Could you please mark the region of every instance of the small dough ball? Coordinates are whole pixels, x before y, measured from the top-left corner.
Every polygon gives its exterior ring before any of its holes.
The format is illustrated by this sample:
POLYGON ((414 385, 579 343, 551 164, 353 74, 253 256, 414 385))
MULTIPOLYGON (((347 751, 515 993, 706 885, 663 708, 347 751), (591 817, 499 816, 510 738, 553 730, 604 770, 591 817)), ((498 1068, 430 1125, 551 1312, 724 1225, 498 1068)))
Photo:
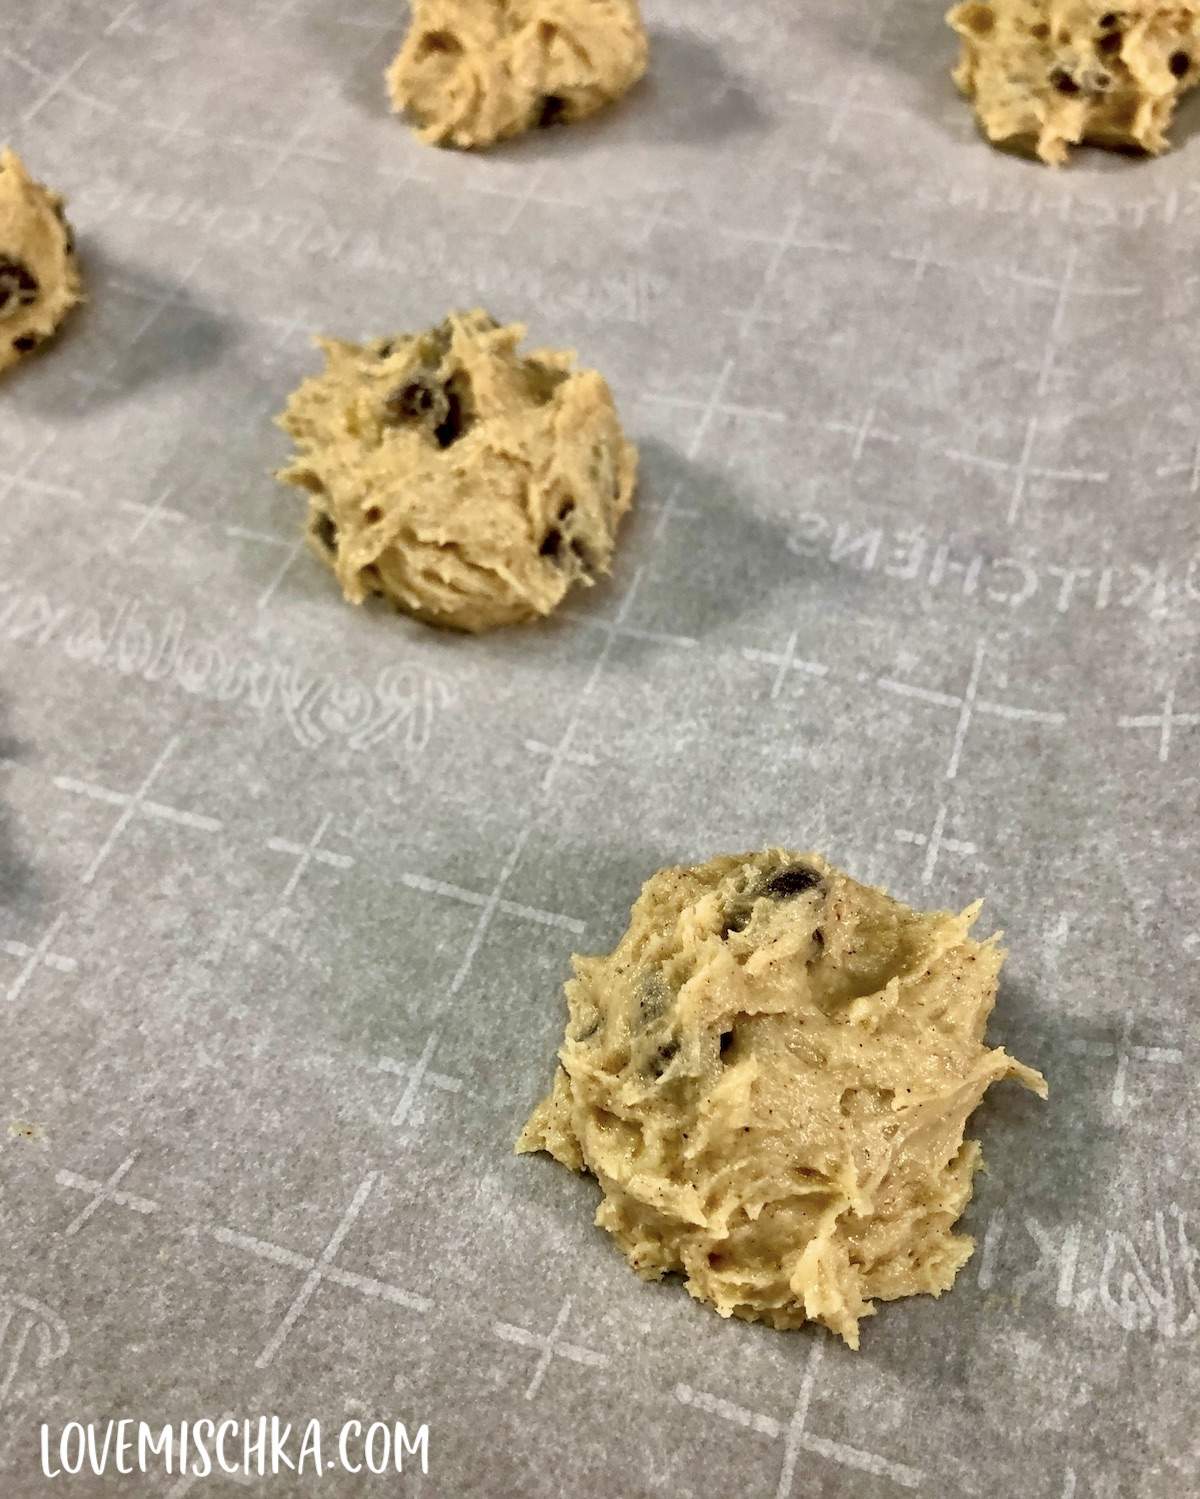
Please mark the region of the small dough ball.
POLYGON ((968 936, 979 904, 959 915, 917 912, 836 870, 819 856, 771 849, 658 872, 645 885, 614 953, 574 959, 576 978, 566 985, 569 1019, 552 1092, 532 1114, 516 1148, 547 1151, 566 1166, 595 1174, 604 1195, 595 1221, 613 1235, 637 1272, 648 1280, 681 1270, 690 1293, 722 1313, 787 1329, 819 1321, 857 1348, 859 1319, 875 1312, 871 1300, 943 1292, 972 1252, 974 1241, 951 1230, 970 1199, 980 1146, 963 1138, 966 1121, 991 1083, 1012 1076, 1044 1097, 1043 1076, 983 1042, 1003 955, 994 937, 981 943, 968 936))
POLYGON ((401 50, 386 74, 394 109, 409 112, 425 142, 467 148, 484 147, 537 126, 575 121, 591 115, 627 92, 644 75, 649 47, 636 0, 413 0, 411 26, 401 50))
POLYGON ((16 153, 9 149, 0 151, 0 373, 52 335, 72 306, 80 300, 80 283, 71 230, 64 217, 62 199, 31 178, 16 153))
POLYGON ((315 550, 334 570, 347 598, 356 603, 374 592, 428 623, 476 633, 550 613, 575 582, 589 584, 608 568, 618 524, 632 502, 638 454, 622 433, 609 388, 598 372, 576 370, 573 353, 545 350, 519 355, 523 325, 500 326, 484 311, 453 314, 430 332, 381 339, 364 346, 323 338, 327 368, 298 387, 279 421, 297 444, 298 456, 279 476, 310 493, 309 536, 315 550))
POLYGON ((1032 141, 1041 160, 1057 166, 1066 160, 1069 146, 1085 142, 1108 147, 1137 147, 1154 156, 1168 149, 1167 131, 1180 95, 1200 81, 1200 0, 1129 0, 1116 6, 1102 0, 970 0, 951 9, 946 19, 962 38, 961 58, 953 76, 961 91, 972 100, 984 131, 992 141, 1032 141))

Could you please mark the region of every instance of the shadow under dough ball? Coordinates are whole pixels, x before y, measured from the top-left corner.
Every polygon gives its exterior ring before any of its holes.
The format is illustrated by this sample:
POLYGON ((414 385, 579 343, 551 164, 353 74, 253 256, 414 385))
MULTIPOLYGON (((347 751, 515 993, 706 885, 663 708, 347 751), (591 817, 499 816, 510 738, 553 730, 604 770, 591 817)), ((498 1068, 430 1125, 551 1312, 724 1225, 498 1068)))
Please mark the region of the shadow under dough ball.
POLYGON ((387 71, 387 85, 395 110, 409 114, 426 143, 478 149, 539 126, 568 123, 590 116, 626 93, 645 73, 649 46, 636 0, 413 0, 411 25, 401 50, 387 71))
POLYGON ((1167 133, 1180 95, 1200 81, 1200 0, 1140 0, 1122 7, 1106 0, 970 0, 951 9, 946 19, 962 39, 961 57, 953 76, 961 91, 972 100, 981 126, 992 142, 1032 143, 1040 159, 1055 166, 1066 161, 1069 147, 1085 142, 1113 148, 1134 147, 1154 156, 1168 149, 1167 133))
POLYGON ((475 633, 550 614, 574 583, 589 584, 608 568, 620 520, 633 501, 637 450, 624 438, 608 386, 598 372, 577 369, 570 351, 517 352, 524 326, 499 326, 485 311, 455 313, 427 333, 398 335, 361 345, 322 338, 327 368, 295 390, 279 422, 296 442, 297 457, 279 476, 310 493, 309 539, 353 603, 377 593, 427 623, 475 633))
POLYGON ((30 177, 19 157, 12 150, 0 150, 0 373, 50 338, 70 309, 80 300, 80 284, 72 233, 64 217, 62 199, 30 177))
POLYGON ((565 986, 569 1017, 552 1091, 533 1112, 516 1149, 545 1151, 570 1168, 594 1174, 604 1195, 596 1216, 644 1279, 682 1271, 689 1292, 722 1313, 787 1329, 819 1321, 857 1348, 859 1320, 874 1313, 873 1300, 947 1291, 974 1247, 972 1238, 951 1231, 971 1197, 980 1146, 963 1138, 967 1120, 991 1084, 1010 1076, 1044 1097, 1043 1076, 983 1041, 1004 954, 995 939, 971 939, 978 903, 961 914, 917 912, 836 870, 818 855, 771 849, 658 872, 645 884, 614 953, 574 959, 576 977, 565 986))

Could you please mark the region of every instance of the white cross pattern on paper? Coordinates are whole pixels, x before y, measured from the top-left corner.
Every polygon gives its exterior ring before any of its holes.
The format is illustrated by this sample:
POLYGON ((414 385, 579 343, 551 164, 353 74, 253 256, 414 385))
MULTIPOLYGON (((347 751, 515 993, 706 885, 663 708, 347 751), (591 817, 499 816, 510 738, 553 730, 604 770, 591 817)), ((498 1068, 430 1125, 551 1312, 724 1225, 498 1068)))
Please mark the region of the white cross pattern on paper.
POLYGON ((451 983, 447 997, 452 998, 462 987, 497 911, 553 928, 563 929, 579 936, 585 929, 585 922, 562 914, 531 907, 502 898, 502 892, 518 863, 532 829, 527 827, 517 838, 491 892, 485 894, 413 873, 406 873, 401 876, 402 883, 410 888, 446 897, 480 909, 480 915, 462 961, 451 983))
POLYGON ((132 501, 122 501, 119 507, 123 510, 139 513, 141 517, 127 537, 130 542, 137 540, 153 522, 160 520, 176 523, 186 522, 188 518, 183 512, 166 507, 165 502, 173 493, 172 489, 166 488, 150 506, 132 501))
POLYGON ((280 897, 280 905, 286 905, 295 891, 301 879, 314 861, 341 870, 353 867, 354 859, 350 856, 333 852, 320 847, 321 840, 331 820, 331 814, 325 814, 306 846, 278 837, 266 839, 266 846, 272 851, 286 854, 296 858, 297 862, 280 897))
POLYGON ((563 764, 569 763, 572 753, 571 744, 588 699, 603 672, 618 636, 624 635, 687 647, 697 644, 693 638, 661 635, 656 632, 635 629, 624 622, 632 606, 644 576, 644 567, 640 567, 634 574, 611 622, 596 620, 586 615, 580 616, 567 612, 582 623, 595 625, 606 630, 607 637, 581 689, 573 710, 557 746, 548 748, 550 761, 541 784, 543 794, 548 793, 563 764))
POLYGON ((66 918, 64 914, 59 914, 34 946, 12 940, 0 941, 0 950, 12 957, 25 960, 23 966, 7 990, 6 998, 10 1003, 20 997, 39 965, 44 966, 58 972, 71 973, 77 969, 76 960, 51 951, 51 946, 66 918))
MULTIPOLYGON (((374 1299, 386 1301, 424 1314, 434 1305, 429 1298, 405 1291, 393 1284, 340 1268, 335 1263, 336 1256, 381 1174, 374 1170, 365 1177, 331 1237, 317 1259, 225 1226, 196 1222, 183 1212, 172 1215, 224 1245, 243 1250, 269 1262, 308 1273, 284 1316, 254 1364, 258 1368, 264 1367, 274 1358, 323 1280, 374 1299)), ((75 1234, 105 1201, 146 1216, 162 1212, 159 1202, 120 1190, 115 1184, 124 1178, 136 1159, 136 1152, 125 1159, 105 1182, 63 1169, 55 1173, 58 1185, 89 1194, 91 1200, 65 1232, 75 1234)))
POLYGON ((214 1230, 214 1236, 219 1241, 247 1249, 265 1259, 297 1268, 307 1268, 308 1273, 297 1294, 269 1341, 255 1361, 255 1368, 265 1368, 276 1355, 323 1279, 327 1278, 341 1284, 350 1284, 369 1295, 382 1296, 415 1310, 426 1311, 432 1304, 427 1298, 414 1296, 365 1277, 357 1276, 337 1269, 333 1263, 350 1229, 362 1210, 378 1178, 379 1172, 371 1172, 365 1177, 318 1259, 312 1260, 247 1235, 230 1230, 214 1230))
POLYGON ((200 250, 186 265, 173 284, 160 292, 147 293, 137 288, 123 288, 131 295, 150 303, 148 311, 126 339, 105 363, 86 375, 76 371, 76 378, 85 385, 93 387, 120 388, 119 382, 112 381, 113 373, 158 320, 170 307, 192 309, 193 304, 179 295, 208 258, 208 251, 200 250))
POLYGON ((269 603, 306 544, 304 536, 292 539, 285 539, 249 528, 228 524, 225 529, 227 535, 238 539, 249 540, 283 549, 283 559, 256 601, 256 608, 261 610, 269 603))
POLYGON ((725 1399, 695 1389, 683 1383, 675 1385, 674 1394, 679 1404, 705 1412, 774 1440, 783 1439, 784 1449, 782 1466, 776 1490, 776 1499, 790 1499, 799 1452, 810 1452, 849 1468, 887 1478, 903 1487, 915 1489, 921 1485, 924 1476, 921 1471, 854 1447, 814 1435, 807 1430, 808 1415, 817 1371, 823 1355, 823 1335, 815 1335, 791 1419, 786 1422, 739 1406, 725 1399))
POLYGON ((89 47, 60 75, 52 76, 23 57, 7 48, 0 48, 0 55, 28 74, 46 83, 46 88, 21 116, 21 124, 28 126, 47 103, 60 92, 92 109, 109 116, 117 115, 116 106, 68 85, 96 49, 94 45, 89 47))
MULTIPOLYGON (((65 1236, 72 1237, 81 1229, 107 1200, 118 1201, 118 1195, 115 1190, 134 1164, 139 1154, 135 1151, 126 1157, 105 1181, 98 1184, 89 1201, 65 1229, 65 1236)), ((136 1200, 122 1193, 120 1204, 139 1212, 155 1210, 153 1205, 148 1205, 142 1200, 136 1200), (135 1207, 135 1200, 141 1204, 135 1207)), ((68 1173, 59 1172, 60 1177, 68 1173)))
POLYGON ((696 451, 688 451, 686 455, 692 458, 698 457, 698 450, 714 415, 720 414, 753 420, 772 422, 784 422, 787 415, 781 410, 725 401, 721 399, 734 363, 730 358, 722 367, 712 394, 706 399, 686 397, 650 390, 643 392, 643 400, 684 410, 692 410, 701 412, 701 420, 688 446, 696 451))
MULTIPOLYGON (((674 646, 685 649, 693 647, 698 643, 694 637, 631 626, 624 622, 633 596, 641 581, 645 568, 639 568, 615 616, 610 620, 572 610, 559 610, 560 615, 584 626, 606 632, 609 638, 606 644, 610 646, 615 638, 620 636, 674 646)), ((606 657, 606 653, 600 658, 602 663, 606 657)))
POLYGON ((1127 1023, 1118 1042, 1107 1042, 1086 1038, 1073 1038, 1068 1041, 1068 1050, 1077 1055, 1117 1060, 1111 1096, 1113 1108, 1124 1107, 1128 1093, 1128 1075, 1131 1062, 1139 1061, 1169 1065, 1183 1065, 1184 1053, 1179 1047, 1132 1044, 1131 1027, 1127 1023))
POLYGON ((19 466, 0 479, 0 500, 6 501, 13 489, 19 487, 33 491, 62 496, 68 498, 80 498, 81 491, 72 487, 53 484, 32 478, 33 471, 53 446, 53 439, 47 439, 44 443, 32 450, 19 466))
POLYGON ((564 763, 582 767, 593 768, 599 764, 598 756, 584 751, 574 751, 562 745, 553 746, 534 739, 526 739, 523 743, 525 749, 536 757, 548 756, 552 760, 557 759, 564 763))
POLYGON ((380 1058, 377 1069, 408 1080, 390 1119, 392 1126, 402 1126, 407 1122, 420 1087, 425 1084, 444 1092, 456 1093, 464 1091, 464 1085, 459 1079, 430 1070, 430 1063, 439 1039, 437 1033, 431 1033, 418 1060, 411 1064, 399 1062, 389 1057, 380 1058))
POLYGON ((525 1393, 525 1400, 532 1400, 543 1383, 552 1359, 557 1356, 585 1366, 602 1367, 609 1363, 608 1356, 577 1344, 561 1340, 560 1336, 570 1313, 573 1298, 567 1297, 562 1304, 549 1335, 541 1335, 502 1321, 497 1321, 492 1328, 496 1336, 510 1343, 540 1350, 540 1354, 525 1393))
POLYGON ((1034 367, 1019 363, 1016 368, 1038 375, 1035 393, 1039 398, 1047 395, 1058 352, 1058 343, 1067 306, 1072 296, 1119 298, 1137 296, 1143 291, 1139 284, 1124 284, 1117 286, 1081 285, 1074 279, 1079 246, 1071 243, 1064 254, 1062 272, 1057 281, 1043 277, 1027 275, 1016 269, 1007 273, 1010 279, 1022 285, 1048 289, 1055 293, 1054 307, 1047 328, 1047 336, 1040 362, 1034 367))
POLYGON ((1110 476, 1108 471, 1096 471, 1067 468, 1051 468, 1033 464, 1032 458, 1039 427, 1039 418, 1035 414, 1027 422, 1020 455, 1016 462, 972 454, 956 449, 942 449, 943 456, 966 465, 980 467, 999 472, 1013 472, 1013 481, 1007 515, 1008 523, 1015 523, 1024 501, 1029 478, 1046 478, 1078 483, 1106 483, 1110 476))
POLYGON ((939 707, 954 708, 959 711, 950 759, 945 773, 946 779, 953 780, 957 776, 967 735, 974 715, 978 713, 1012 721, 1060 725, 1065 722, 1066 714, 1009 705, 978 697, 978 690, 987 644, 981 639, 977 644, 969 677, 964 692, 960 695, 935 691, 899 681, 889 677, 879 677, 878 684, 882 689, 896 695, 908 697, 939 707))
POLYGON ((774 652, 753 648, 743 648, 742 655, 745 659, 775 666, 777 670, 774 675, 769 697, 774 701, 779 697, 788 674, 793 670, 820 678, 828 674, 829 668, 822 663, 797 657, 795 653, 799 638, 799 630, 792 632, 782 652, 774 652))
POLYGON ((1194 443, 1190 460, 1186 463, 1172 464, 1157 467, 1156 471, 1157 477, 1172 477, 1182 474, 1187 475, 1189 492, 1193 494, 1200 492, 1200 436, 1194 443))
POLYGON ((944 803, 939 805, 931 831, 928 835, 905 829, 896 829, 895 836, 899 841, 925 848, 926 854, 921 877, 921 883, 924 888, 931 882, 942 850, 966 856, 976 855, 977 849, 973 843, 944 835, 948 807, 944 803))
POLYGON ((154 820, 164 821, 200 831, 211 832, 218 831, 222 825, 219 820, 175 808, 159 802, 146 800, 146 794, 179 742, 178 736, 174 736, 169 741, 146 777, 134 793, 116 792, 89 782, 66 776, 54 776, 54 786, 122 809, 121 813, 82 878, 84 884, 90 884, 109 855, 118 839, 138 812, 154 820))
POLYGON ((864 453, 867 442, 872 439, 890 444, 896 444, 903 441, 902 436, 874 426, 877 413, 877 405, 873 400, 868 406, 860 420, 855 423, 830 420, 821 424, 827 430, 852 436, 854 440, 851 451, 851 466, 857 465, 864 453))
POLYGON ((1169 761, 1173 731, 1177 726, 1190 728, 1200 725, 1200 712, 1179 713, 1174 710, 1176 687, 1173 685, 1166 690, 1161 713, 1136 716, 1123 716, 1118 719, 1118 727, 1125 729, 1158 728, 1159 732, 1158 758, 1161 764, 1169 761))

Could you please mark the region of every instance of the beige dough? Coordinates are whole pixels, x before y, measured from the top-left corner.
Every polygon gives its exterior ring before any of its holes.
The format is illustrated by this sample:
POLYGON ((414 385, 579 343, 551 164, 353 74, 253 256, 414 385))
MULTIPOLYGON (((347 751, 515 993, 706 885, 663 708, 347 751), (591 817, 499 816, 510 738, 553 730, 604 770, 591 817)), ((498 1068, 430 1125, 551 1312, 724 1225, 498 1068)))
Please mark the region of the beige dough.
POLYGON ((1043 1076, 983 1042, 1003 955, 995 937, 981 943, 967 935, 979 911, 919 913, 837 871, 818 856, 775 849, 659 871, 644 886, 623 939, 608 957, 578 957, 566 993, 570 1017, 551 1094, 536 1108, 517 1144, 518 1151, 546 1150, 565 1165, 595 1174, 604 1196, 595 1221, 613 1235, 637 1272, 648 1280, 681 1270, 690 1293, 728 1315, 790 1328, 817 1320, 857 1347, 859 1319, 875 1312, 871 1301, 948 1290, 974 1243, 951 1229, 970 1199, 980 1146, 963 1140, 965 1123, 991 1083, 1011 1076, 1044 1097, 1043 1076))
POLYGON ((48 338, 80 297, 80 283, 71 233, 62 212, 62 199, 31 178, 13 150, 0 150, 0 373, 48 338))
POLYGON ((549 614, 575 582, 589 584, 608 568, 618 524, 633 500, 637 451, 623 436, 608 386, 598 372, 577 370, 570 352, 540 350, 523 357, 517 350, 524 326, 501 327, 482 310, 450 315, 442 325, 420 335, 400 335, 363 345, 321 339, 327 368, 292 394, 280 424, 294 437, 299 455, 279 476, 310 492, 309 536, 315 551, 332 567, 349 601, 378 593, 427 623, 476 632, 549 614))
POLYGON ((636 0, 413 0, 411 25, 402 48, 386 74, 394 109, 409 112, 425 142, 466 148, 485 147, 539 125, 571 122, 591 115, 627 92, 646 72, 648 44, 636 0))
POLYGON ((1166 133, 1180 95, 1200 81, 1200 0, 1130 0, 1113 5, 1100 0, 973 0, 950 9, 946 20, 962 37, 961 57, 953 77, 964 94, 973 99, 980 123, 991 141, 1033 142, 1042 161, 1056 165, 1066 161, 1069 146, 1085 142, 1111 147, 1136 147, 1154 155, 1168 149, 1166 133))

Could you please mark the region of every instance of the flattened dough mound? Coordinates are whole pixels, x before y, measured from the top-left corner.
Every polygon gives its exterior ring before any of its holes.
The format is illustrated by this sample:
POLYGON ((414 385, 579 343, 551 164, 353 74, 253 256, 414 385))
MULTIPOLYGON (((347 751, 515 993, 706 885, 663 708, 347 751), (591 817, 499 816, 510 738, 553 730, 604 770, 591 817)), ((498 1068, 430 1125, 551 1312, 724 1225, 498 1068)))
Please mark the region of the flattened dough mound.
POLYGON ((0 152, 0 373, 48 338, 80 298, 80 284, 71 231, 63 215, 62 199, 31 178, 17 155, 8 148, 0 152))
POLYGON ((648 43, 636 0, 413 0, 411 26, 402 48, 386 74, 394 109, 410 113, 424 142, 467 148, 485 147, 539 125, 571 122, 589 116, 623 95, 643 76, 647 65, 648 43))
POLYGON ((299 454, 279 477, 310 492, 308 536, 316 553, 332 567, 348 600, 358 603, 374 592, 430 623, 476 633, 550 613, 575 582, 589 584, 608 567, 618 525, 633 498, 638 454, 622 433, 608 386, 598 372, 576 370, 572 352, 545 350, 519 355, 523 325, 502 326, 478 310, 453 315, 427 333, 380 339, 364 346, 322 338, 327 368, 294 391, 279 422, 294 437, 299 454))
POLYGON ((857 1348, 859 1319, 874 1312, 872 1300, 946 1291, 973 1250, 973 1239, 951 1231, 971 1195, 980 1146, 963 1140, 966 1121, 991 1083, 1012 1076, 1044 1097, 1043 1076, 983 1042, 1003 954, 994 937, 980 944, 967 934, 979 911, 921 914, 835 870, 817 855, 776 850, 716 858, 696 868, 664 868, 646 883, 633 909, 629 928, 611 956, 575 958, 576 978, 565 986, 570 1017, 552 1092, 535 1110, 518 1142, 518 1151, 545 1150, 569 1167, 594 1173, 604 1193, 595 1221, 613 1234, 635 1270, 648 1280, 682 1270, 689 1292, 721 1312, 787 1329, 817 1320, 857 1348))
POLYGON ((1032 140, 1041 159, 1056 166, 1066 160, 1069 146, 1087 142, 1109 147, 1137 147, 1154 156, 1168 149, 1167 133, 1179 96, 1200 81, 1200 3, 1196 0, 1129 0, 1114 5, 1103 0, 971 0, 950 10, 946 19, 962 38, 961 58, 953 76, 961 91, 973 100, 981 126, 992 141, 1032 140))

